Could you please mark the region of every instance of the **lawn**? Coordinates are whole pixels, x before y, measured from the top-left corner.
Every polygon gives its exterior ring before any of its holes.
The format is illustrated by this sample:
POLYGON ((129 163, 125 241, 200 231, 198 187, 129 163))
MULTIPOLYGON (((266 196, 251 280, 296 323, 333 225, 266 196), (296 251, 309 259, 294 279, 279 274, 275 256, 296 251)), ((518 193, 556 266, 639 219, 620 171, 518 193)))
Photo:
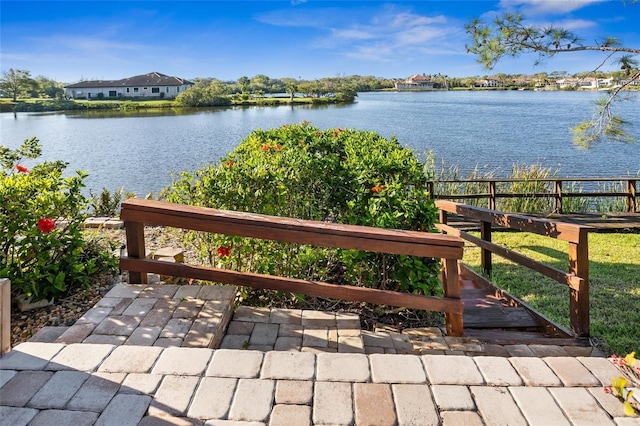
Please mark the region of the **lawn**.
MULTIPOLYGON (((591 233, 589 238, 590 309, 591 336, 601 341, 605 351, 621 355, 640 350, 640 234, 621 233, 617 234, 591 233)), ((493 255, 493 282, 532 306, 546 316, 569 329, 568 290, 565 286, 498 256, 493 255)), ((544 263, 568 271, 568 243, 562 241, 528 233, 506 232, 493 232, 492 237, 493 242, 544 263)), ((475 270, 480 271, 480 250, 477 246, 466 244, 463 262, 475 270)))

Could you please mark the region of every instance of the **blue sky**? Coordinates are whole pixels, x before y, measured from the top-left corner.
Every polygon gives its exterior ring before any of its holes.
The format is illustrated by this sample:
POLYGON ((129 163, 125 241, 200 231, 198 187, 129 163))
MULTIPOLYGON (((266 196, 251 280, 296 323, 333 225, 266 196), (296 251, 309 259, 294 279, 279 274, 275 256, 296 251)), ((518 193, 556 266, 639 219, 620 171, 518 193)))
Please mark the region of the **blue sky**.
MULTIPOLYGON (((627 4, 623 1, 575 0, 417 1, 322 1, 318 0, 266 1, 8 1, 0 0, 0 67, 4 72, 10 68, 29 70, 33 77, 41 75, 66 83, 87 79, 118 79, 155 71, 184 78, 209 77, 230 80, 264 74, 272 78, 289 77, 307 79, 354 75, 369 75, 388 78, 403 78, 417 73, 440 74, 459 77, 500 73, 572 72, 588 71, 599 65, 603 54, 583 53, 560 55, 537 67, 533 65, 534 59, 526 56, 501 61, 493 71, 484 70, 472 55, 465 53, 465 45, 469 40, 463 26, 474 17, 489 19, 498 12, 521 11, 532 24, 564 26, 581 35, 585 41, 601 40, 604 36, 617 36, 626 47, 640 48, 640 4, 627 4)), ((615 69, 613 65, 604 65, 606 70, 615 69)))

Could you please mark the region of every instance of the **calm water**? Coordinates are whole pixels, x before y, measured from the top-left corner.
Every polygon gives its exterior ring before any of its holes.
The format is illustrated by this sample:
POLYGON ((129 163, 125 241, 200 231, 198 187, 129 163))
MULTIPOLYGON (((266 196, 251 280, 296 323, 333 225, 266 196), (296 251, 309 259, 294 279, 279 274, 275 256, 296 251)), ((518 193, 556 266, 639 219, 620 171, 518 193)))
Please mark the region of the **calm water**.
MULTIPOLYGON (((255 128, 266 129, 284 124, 308 121, 322 129, 339 127, 375 131, 387 137, 396 136, 401 143, 421 155, 430 150, 449 165, 457 164, 464 171, 475 167, 495 171, 498 176, 506 176, 514 163, 530 165, 535 163, 554 168, 560 166, 561 176, 610 177, 638 173, 640 169, 640 144, 605 143, 588 150, 579 150, 572 145, 570 129, 574 124, 591 116, 598 93, 558 92, 510 92, 497 92, 361 93, 355 104, 344 106, 306 107, 261 107, 216 109, 136 115, 113 113, 0 113, 0 134, 3 145, 14 148, 28 137, 37 136, 43 145, 43 158, 66 160, 70 170, 80 169, 89 171, 87 186, 95 193, 105 187, 111 190, 124 186, 125 190, 143 195, 154 193, 171 184, 171 173, 195 169, 207 163, 214 162, 232 149, 255 128)), ((616 111, 634 124, 628 130, 640 141, 640 97, 636 96, 630 100, 619 104, 616 111)))

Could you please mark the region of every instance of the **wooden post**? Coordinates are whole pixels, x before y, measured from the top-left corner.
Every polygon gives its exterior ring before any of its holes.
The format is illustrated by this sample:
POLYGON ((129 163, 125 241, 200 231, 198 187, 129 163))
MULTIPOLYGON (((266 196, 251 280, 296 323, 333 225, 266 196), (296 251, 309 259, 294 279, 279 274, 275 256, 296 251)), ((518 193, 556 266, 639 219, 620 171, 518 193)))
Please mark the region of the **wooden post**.
POLYGON ((435 190, 435 186, 434 181, 428 181, 427 184, 427 190, 429 195, 429 199, 434 200, 436 197, 434 192, 435 190))
POLYGON ((590 333, 589 298, 589 270, 588 247, 588 232, 580 229, 578 242, 570 242, 568 251, 569 259, 569 272, 574 274, 582 279, 579 289, 570 288, 570 321, 572 330, 580 337, 588 337, 590 333))
POLYGON ((627 192, 628 194, 626 203, 627 205, 627 212, 632 213, 637 213, 636 203, 637 205, 637 198, 636 185, 637 181, 634 179, 627 179, 627 192))
MULTIPOLYGON (((488 249, 482 248, 481 251, 481 263, 483 268, 483 272, 489 277, 491 277, 492 271, 492 253, 488 249)), ((492 242, 492 223, 485 221, 481 221, 481 239, 488 242, 492 242)))
POLYGON ((562 199, 562 181, 558 180, 556 180, 554 186, 555 209, 555 210, 558 214, 562 214, 563 212, 562 199))
MULTIPOLYGON (((461 295, 461 292, 458 280, 458 263, 456 259, 443 259, 443 275, 444 297, 460 299, 461 295)), ((445 313, 446 329, 448 336, 454 336, 459 337, 463 336, 463 313, 445 313)))
POLYGON ((493 180, 489 182, 489 203, 488 208, 492 210, 496 210, 496 181, 493 180))
MULTIPOLYGON (((136 222, 125 221, 125 225, 128 257, 142 259, 146 258, 144 232, 144 224, 136 222)), ((129 271, 129 284, 147 284, 147 273, 129 271)))
POLYGON ((1 355, 11 350, 11 346, 11 283, 7 278, 2 278, 0 281, 0 355, 1 355))

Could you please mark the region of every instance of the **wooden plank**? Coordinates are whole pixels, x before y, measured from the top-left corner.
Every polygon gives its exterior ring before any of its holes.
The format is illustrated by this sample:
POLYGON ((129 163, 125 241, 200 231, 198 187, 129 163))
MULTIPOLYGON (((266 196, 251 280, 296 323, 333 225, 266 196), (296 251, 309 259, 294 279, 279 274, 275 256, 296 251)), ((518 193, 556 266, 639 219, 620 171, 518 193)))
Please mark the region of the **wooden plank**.
POLYGON ((466 328, 480 328, 484 329, 491 328, 503 329, 518 328, 539 328, 540 324, 533 318, 525 308, 519 307, 493 307, 489 308, 485 307, 478 308, 474 307, 468 307, 465 303, 464 314, 464 324, 466 328))
MULTIPOLYGON (((125 233, 126 233, 127 248, 128 256, 130 257, 143 259, 146 257, 145 248, 144 228, 144 224, 140 222, 130 222, 132 221, 126 223, 125 233)), ((146 271, 130 271, 129 276, 129 282, 135 284, 147 284, 147 276, 146 271)))
POLYGON ((473 243, 481 248, 513 261, 532 270, 548 277, 562 284, 566 285, 572 289, 578 289, 582 284, 583 278, 572 273, 568 273, 556 268, 547 265, 528 257, 498 245, 485 241, 466 232, 446 225, 438 225, 438 227, 453 235, 461 237, 463 239, 473 243))
POLYGON ((330 247, 337 247, 395 254, 404 254, 425 257, 450 258, 461 259, 464 243, 455 237, 439 234, 411 231, 382 229, 378 228, 320 222, 220 210, 132 198, 122 203, 121 220, 174 227, 216 233, 330 247))
POLYGON ((9 279, 3 278, 0 281, 0 355, 10 351, 11 347, 11 283, 9 279))
MULTIPOLYGON (((454 259, 443 259, 443 276, 444 296, 447 298, 451 298, 460 299, 461 291, 458 276, 458 262, 454 259)), ((464 321, 462 312, 445 312, 445 318, 447 335, 452 336, 462 336, 464 329, 464 321)))
POLYGON ((493 210, 456 203, 448 201, 436 200, 436 206, 451 213, 459 214, 471 219, 490 222, 496 225, 538 234, 571 242, 577 242, 580 237, 580 233, 584 230, 594 231, 596 229, 582 226, 517 214, 509 213, 504 213, 493 210))
POLYGON ((569 268, 571 272, 584 278, 576 289, 574 286, 570 290, 570 299, 569 303, 571 327, 576 334, 581 337, 587 337, 590 333, 589 278, 588 235, 585 231, 579 243, 569 243, 569 268))
POLYGON ((524 344, 558 345, 561 346, 579 346, 586 347, 591 346, 588 338, 548 337, 536 332, 532 332, 511 330, 496 330, 474 329, 465 329, 465 336, 469 338, 477 339, 484 343, 491 344, 507 345, 524 344))
POLYGON ((259 288, 291 292, 350 301, 356 301, 400 307, 433 311, 462 315, 463 309, 463 303, 459 300, 452 298, 443 298, 424 296, 374 289, 309 281, 297 279, 250 273, 244 273, 235 271, 184 264, 172 263, 148 259, 137 259, 125 257, 120 259, 120 265, 122 269, 132 271, 149 272, 178 277, 188 277, 203 280, 259 288))
POLYGON ((575 337, 575 334, 543 315, 525 302, 518 298, 508 293, 474 271, 462 263, 460 266, 460 275, 465 279, 471 280, 477 285, 491 291, 495 292, 495 294, 508 300, 510 305, 521 306, 528 310, 533 317, 546 329, 553 330, 555 334, 564 337, 575 337))

